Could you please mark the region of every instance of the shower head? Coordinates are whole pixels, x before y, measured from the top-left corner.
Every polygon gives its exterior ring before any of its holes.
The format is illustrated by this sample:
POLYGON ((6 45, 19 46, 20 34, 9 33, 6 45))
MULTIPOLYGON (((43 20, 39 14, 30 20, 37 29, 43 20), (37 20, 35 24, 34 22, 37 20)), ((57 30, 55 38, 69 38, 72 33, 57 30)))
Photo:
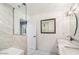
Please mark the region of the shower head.
POLYGON ((20 8, 27 5, 25 4, 27 3, 23 3, 16 6, 19 8, 20 8))
POLYGON ((22 3, 22 5, 26 6, 26 3, 22 3))

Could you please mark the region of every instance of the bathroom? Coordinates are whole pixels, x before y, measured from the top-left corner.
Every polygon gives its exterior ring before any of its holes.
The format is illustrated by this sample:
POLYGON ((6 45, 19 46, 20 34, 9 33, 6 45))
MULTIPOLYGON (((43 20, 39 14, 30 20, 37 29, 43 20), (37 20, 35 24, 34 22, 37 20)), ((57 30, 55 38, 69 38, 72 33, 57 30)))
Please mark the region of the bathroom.
POLYGON ((78 34, 79 36, 78 31, 79 33, 78 29, 79 29, 78 27, 79 23, 77 22, 79 22, 78 18, 79 20, 78 14, 79 16, 79 4, 77 3, 0 3, 0 35, 1 33, 0 38, 0 54, 5 55, 5 54, 12 55, 78 55, 79 53, 78 34))

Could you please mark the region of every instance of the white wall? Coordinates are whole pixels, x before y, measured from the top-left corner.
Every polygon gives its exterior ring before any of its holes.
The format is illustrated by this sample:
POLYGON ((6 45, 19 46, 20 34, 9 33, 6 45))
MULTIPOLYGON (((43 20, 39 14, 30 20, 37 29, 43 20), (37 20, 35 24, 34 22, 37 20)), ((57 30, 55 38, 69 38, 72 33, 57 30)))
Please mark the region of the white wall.
POLYGON ((12 37, 10 35, 14 34, 13 33, 13 26, 12 28, 13 24, 13 12, 12 14, 13 8, 6 4, 0 4, 0 49, 6 48, 10 46, 11 46, 12 37), (8 45, 8 43, 9 43, 9 44, 8 45))
POLYGON ((2 32, 3 33, 4 32, 6 34, 12 34, 13 32, 12 33, 13 27, 12 28, 13 25, 13 11, 12 13, 13 9, 13 8, 6 4, 0 4, 0 34, 2 32))
MULTIPOLYGON (((36 24, 37 30, 36 29, 37 33, 36 31, 37 35, 38 47, 38 49, 44 51, 57 53, 56 42, 56 38, 65 38, 68 34, 69 36, 69 20, 67 18, 66 13, 69 9, 68 6, 64 6, 64 3, 63 6, 55 7, 54 11, 52 5, 49 6, 52 7, 47 10, 49 11, 43 12, 42 13, 38 10, 39 13, 32 15, 30 15, 28 14, 29 17, 28 22, 29 25, 27 25, 28 26, 30 25, 31 26, 34 24, 30 21, 35 21, 37 25, 36 24), (48 18, 56 18, 56 34, 41 34, 40 29, 40 20, 46 19, 50 19, 48 18)), ((32 31, 33 27, 26 27, 28 28, 28 34, 26 35, 30 35, 31 34, 33 30, 32 31)), ((36 11, 37 13, 37 8, 35 11, 33 9, 34 13, 36 11)), ((46 9, 43 8, 42 10, 44 11, 46 9)), ((30 12, 29 9, 28 12, 30 12)), ((30 39, 31 38, 27 39, 30 40, 30 39)), ((40 4, 39 5, 41 8, 40 4)))

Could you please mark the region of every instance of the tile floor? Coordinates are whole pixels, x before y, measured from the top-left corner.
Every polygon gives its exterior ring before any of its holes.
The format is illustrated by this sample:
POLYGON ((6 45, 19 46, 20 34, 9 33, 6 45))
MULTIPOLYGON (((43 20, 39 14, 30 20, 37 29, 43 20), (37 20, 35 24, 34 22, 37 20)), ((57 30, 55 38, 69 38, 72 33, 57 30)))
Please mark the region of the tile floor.
POLYGON ((55 53, 46 52, 48 51, 43 51, 39 50, 29 49, 27 55, 59 55, 55 53))

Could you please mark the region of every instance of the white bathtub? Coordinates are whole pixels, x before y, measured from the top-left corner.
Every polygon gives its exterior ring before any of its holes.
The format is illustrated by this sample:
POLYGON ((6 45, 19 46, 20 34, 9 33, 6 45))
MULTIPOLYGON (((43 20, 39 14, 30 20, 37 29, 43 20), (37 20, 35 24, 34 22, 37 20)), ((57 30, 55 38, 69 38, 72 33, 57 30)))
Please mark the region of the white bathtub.
POLYGON ((24 50, 16 48, 15 48, 11 47, 13 48, 4 49, 0 51, 0 55, 24 55, 24 50))

